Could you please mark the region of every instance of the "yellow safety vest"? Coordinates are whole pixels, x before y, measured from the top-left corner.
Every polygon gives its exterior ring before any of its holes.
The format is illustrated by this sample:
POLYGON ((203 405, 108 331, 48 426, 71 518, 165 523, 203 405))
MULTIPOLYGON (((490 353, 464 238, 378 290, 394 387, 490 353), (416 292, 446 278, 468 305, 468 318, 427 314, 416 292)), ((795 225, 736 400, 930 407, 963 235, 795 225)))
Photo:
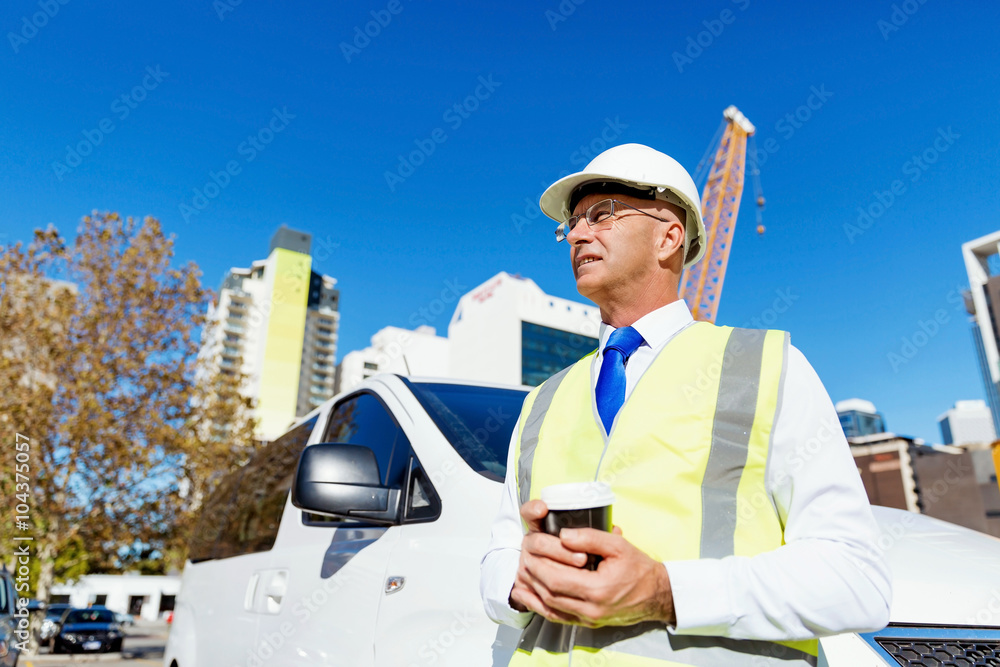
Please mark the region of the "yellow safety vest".
MULTIPOLYGON (((607 435, 597 412, 591 381, 592 354, 544 382, 526 397, 519 422, 520 436, 515 446, 519 502, 540 498, 540 489, 553 484, 594 480, 608 483, 616 495, 611 518, 630 542, 657 561, 750 556, 775 549, 783 544, 783 529, 765 484, 768 455, 790 340, 786 332, 737 329, 696 322, 679 332, 664 346, 622 407, 607 435)), ((773 642, 671 634, 662 623, 648 622, 630 626, 589 629, 578 625, 570 647, 572 626, 549 622, 537 614, 524 630, 510 666, 538 665, 566 667, 571 649, 573 667, 690 665, 728 667, 744 665, 816 665, 817 641, 773 642)))

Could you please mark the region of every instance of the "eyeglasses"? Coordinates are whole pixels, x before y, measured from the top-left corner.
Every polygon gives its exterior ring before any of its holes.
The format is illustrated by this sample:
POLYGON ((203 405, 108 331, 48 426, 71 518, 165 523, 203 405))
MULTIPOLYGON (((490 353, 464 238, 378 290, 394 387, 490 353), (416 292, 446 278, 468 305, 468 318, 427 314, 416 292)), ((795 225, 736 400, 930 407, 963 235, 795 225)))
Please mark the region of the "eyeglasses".
POLYGON ((589 207, 582 215, 575 215, 558 225, 555 233, 557 242, 563 242, 579 221, 585 220, 592 229, 606 229, 611 225, 616 215, 620 216, 619 207, 626 207, 646 216, 665 222, 671 222, 662 218, 655 216, 630 205, 615 199, 607 199, 598 202, 589 207))

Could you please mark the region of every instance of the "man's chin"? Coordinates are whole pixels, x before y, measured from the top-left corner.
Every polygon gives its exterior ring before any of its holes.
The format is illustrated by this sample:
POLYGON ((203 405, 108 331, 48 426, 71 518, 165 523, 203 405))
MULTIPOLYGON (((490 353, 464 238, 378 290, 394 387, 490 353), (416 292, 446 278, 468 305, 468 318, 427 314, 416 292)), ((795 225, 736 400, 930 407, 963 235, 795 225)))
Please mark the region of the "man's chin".
POLYGON ((585 274, 577 276, 576 281, 577 290, 581 295, 593 301, 593 295, 597 294, 600 290, 600 282, 597 277, 589 274, 585 274))

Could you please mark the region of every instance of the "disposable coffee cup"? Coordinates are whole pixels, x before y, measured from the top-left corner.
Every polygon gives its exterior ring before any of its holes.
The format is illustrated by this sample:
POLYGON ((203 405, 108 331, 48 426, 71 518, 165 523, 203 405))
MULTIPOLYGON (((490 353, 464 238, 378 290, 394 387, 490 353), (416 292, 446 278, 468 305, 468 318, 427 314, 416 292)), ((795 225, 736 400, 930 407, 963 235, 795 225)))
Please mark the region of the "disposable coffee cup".
MULTIPOLYGON (((544 532, 557 537, 563 528, 579 528, 588 527, 607 532, 612 530, 612 507, 614 500, 614 495, 609 485, 602 482, 584 482, 553 485, 541 489, 541 500, 546 504, 548 511, 542 526, 544 532)), ((590 554, 586 566, 588 570, 596 570, 598 563, 603 559, 599 556, 590 554)))

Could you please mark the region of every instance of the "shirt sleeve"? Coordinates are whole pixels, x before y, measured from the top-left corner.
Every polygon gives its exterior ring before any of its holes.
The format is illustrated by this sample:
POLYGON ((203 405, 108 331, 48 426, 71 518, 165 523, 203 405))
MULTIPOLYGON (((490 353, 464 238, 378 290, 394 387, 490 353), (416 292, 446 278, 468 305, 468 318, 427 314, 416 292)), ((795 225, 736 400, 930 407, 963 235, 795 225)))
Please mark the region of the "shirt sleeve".
POLYGON ((490 542, 486 553, 481 562, 480 592, 487 615, 495 622, 519 628, 525 627, 533 616, 532 612, 518 612, 509 605, 509 598, 516 576, 524 533, 519 511, 520 505, 517 497, 516 482, 517 463, 514 459, 515 444, 519 435, 519 427, 514 428, 509 448, 505 482, 499 511, 492 525, 490 542))
POLYGON ((886 563, 877 545, 877 529, 863 485, 833 405, 817 374, 799 350, 790 346, 786 377, 773 434, 766 481, 784 530, 785 544, 776 550, 753 556, 666 562, 674 599, 677 633, 768 640, 797 640, 852 631, 874 631, 888 624, 892 580, 886 563))

